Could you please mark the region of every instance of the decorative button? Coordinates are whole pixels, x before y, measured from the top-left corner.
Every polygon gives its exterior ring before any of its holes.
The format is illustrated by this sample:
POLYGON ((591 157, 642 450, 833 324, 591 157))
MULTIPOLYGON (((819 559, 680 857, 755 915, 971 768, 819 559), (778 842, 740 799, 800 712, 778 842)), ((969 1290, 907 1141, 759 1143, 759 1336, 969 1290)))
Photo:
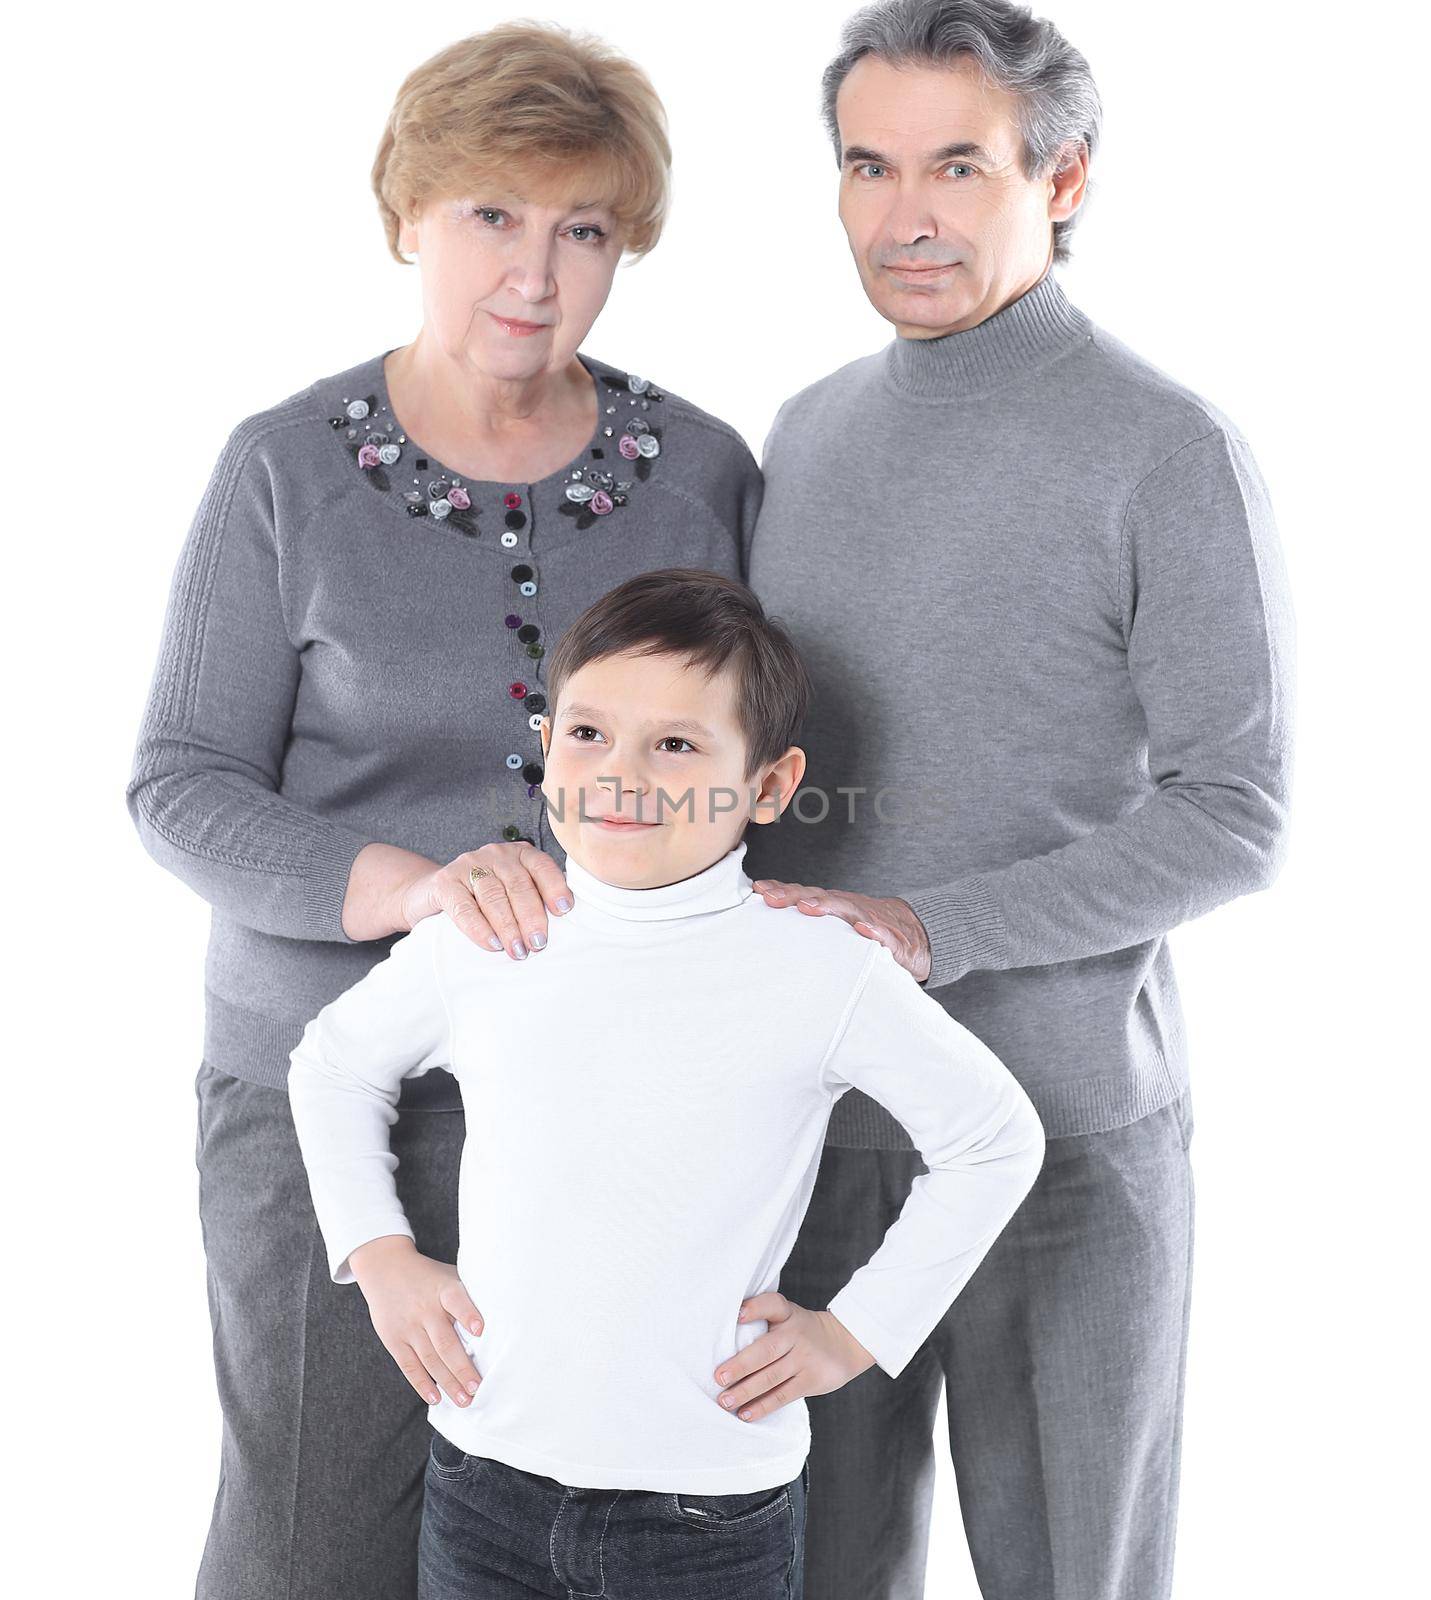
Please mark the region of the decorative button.
POLYGON ((526 698, 526 703, 531 710, 538 712, 544 711, 546 707, 545 697, 539 693, 529 693, 526 698))
POLYGON ((528 717, 528 725, 531 730, 539 732, 543 721, 543 716, 539 713, 535 713, 528 717))
POLYGON ((368 470, 381 464, 381 457, 378 449, 369 443, 364 443, 357 452, 357 459, 359 466, 368 470))
POLYGON ((447 516, 453 508, 451 503, 447 498, 443 497, 432 501, 430 508, 430 514, 436 518, 440 519, 447 516))
POLYGON ((502 546, 510 549, 519 542, 517 533, 511 530, 504 530, 500 537, 500 542, 502 546))
POLYGON ((349 403, 346 408, 346 413, 349 418, 355 420, 361 420, 369 415, 370 408, 366 400, 358 399, 349 403))
POLYGON ((527 694, 527 686, 522 682, 516 681, 509 684, 508 689, 509 696, 515 699, 524 699, 527 694))
POLYGON ((399 445, 391 443, 385 443, 379 447, 378 454, 381 461, 385 466, 395 465, 400 458, 401 452, 399 445))
POLYGON ((659 454, 660 450, 659 442, 654 435, 648 433, 638 437, 636 441, 638 451, 641 457, 648 459, 653 458, 659 454))
POLYGON ((507 528, 520 529, 526 526, 527 519, 524 513, 518 510, 509 510, 506 514, 504 520, 507 528))
POLYGON ((604 490, 598 490, 591 498, 589 509, 596 515, 606 515, 614 509, 614 502, 609 494, 604 490))
POLYGON ((510 575, 514 581, 522 582, 535 576, 534 570, 528 563, 519 563, 511 568, 510 575))
POLYGON ((523 759, 520 754, 514 753, 509 753, 505 759, 505 765, 510 769, 515 770, 520 769, 523 765, 523 759))
POLYGON ((534 785, 539 784, 542 780, 544 769, 540 763, 530 762, 523 767, 523 775, 528 783, 534 785))
POLYGON ((540 630, 536 625, 528 623, 517 627, 517 638, 524 643, 530 642, 540 637, 540 630))
POLYGON ((526 645, 526 654, 534 659, 540 659, 545 653, 544 646, 536 642, 526 645))
POLYGON ((521 838, 520 832, 517 826, 513 824, 508 824, 503 826, 501 833, 504 840, 510 842, 515 842, 521 838))
POLYGON ((505 625, 510 629, 514 629, 520 627, 522 623, 522 619, 518 614, 510 613, 504 617, 505 625))
POLYGON ((639 452, 636 439, 629 434, 623 434, 618 444, 618 451, 625 460, 633 460, 638 458, 639 452))
POLYGON ((535 582, 528 580, 519 585, 519 592, 526 597, 530 597, 535 595, 537 591, 537 586, 535 582))
POLYGON ((511 510, 519 508, 522 503, 522 498, 520 494, 513 492, 509 492, 504 497, 504 505, 506 509, 511 510))
POLYGON ((567 486, 565 493, 568 500, 577 504, 584 504, 592 499, 594 491, 589 485, 582 483, 572 483, 567 486))
POLYGON ((470 496, 465 489, 459 485, 453 487, 448 493, 447 498, 453 507, 460 510, 470 509, 471 503, 470 496))

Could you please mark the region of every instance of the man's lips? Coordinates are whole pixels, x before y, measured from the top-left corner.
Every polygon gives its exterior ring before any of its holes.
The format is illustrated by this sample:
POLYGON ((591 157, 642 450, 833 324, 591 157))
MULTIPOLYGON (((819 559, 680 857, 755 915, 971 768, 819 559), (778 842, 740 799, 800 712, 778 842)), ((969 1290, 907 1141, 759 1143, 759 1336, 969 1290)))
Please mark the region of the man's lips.
POLYGON ((913 266, 909 265, 891 264, 885 268, 889 272, 914 279, 937 276, 957 266, 958 262, 951 263, 913 266))

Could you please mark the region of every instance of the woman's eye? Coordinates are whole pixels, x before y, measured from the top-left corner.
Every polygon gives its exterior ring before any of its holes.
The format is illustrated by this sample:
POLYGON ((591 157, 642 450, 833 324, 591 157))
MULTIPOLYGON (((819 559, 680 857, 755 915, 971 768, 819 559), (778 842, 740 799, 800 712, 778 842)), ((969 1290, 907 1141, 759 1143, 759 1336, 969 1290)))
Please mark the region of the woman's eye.
POLYGON ((576 242, 585 243, 602 241, 606 236, 604 230, 595 225, 582 224, 573 226, 569 231, 574 240, 579 234, 587 237, 578 238, 576 242))
POLYGON ((488 222, 494 218, 500 218, 506 214, 498 208, 486 207, 477 208, 477 213, 484 222, 488 222))

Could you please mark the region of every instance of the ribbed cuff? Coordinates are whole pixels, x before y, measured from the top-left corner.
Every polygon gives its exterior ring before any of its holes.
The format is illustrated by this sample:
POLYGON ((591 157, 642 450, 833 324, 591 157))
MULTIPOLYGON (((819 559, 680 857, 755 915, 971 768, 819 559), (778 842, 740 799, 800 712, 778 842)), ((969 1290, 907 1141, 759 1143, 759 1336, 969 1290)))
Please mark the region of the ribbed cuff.
POLYGON ((938 886, 900 896, 912 907, 929 936, 932 966, 922 986, 928 991, 951 985, 971 970, 1005 967, 1008 939, 1003 913, 989 874, 974 874, 950 885, 938 886))
POLYGON ((363 848, 375 840, 345 828, 335 825, 324 830, 309 860, 306 877, 308 892, 307 912, 312 930, 309 936, 316 939, 350 944, 364 942, 351 939, 342 928, 342 914, 353 863, 363 848))

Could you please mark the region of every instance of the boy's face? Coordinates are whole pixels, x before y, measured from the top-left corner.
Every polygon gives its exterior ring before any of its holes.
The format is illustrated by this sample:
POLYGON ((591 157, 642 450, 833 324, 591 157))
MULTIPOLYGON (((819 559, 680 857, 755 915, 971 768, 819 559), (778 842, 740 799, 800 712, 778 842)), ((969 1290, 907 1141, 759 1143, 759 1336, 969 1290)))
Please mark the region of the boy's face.
POLYGON ((552 832, 565 851, 600 879, 626 888, 656 887, 691 877, 734 848, 749 820, 774 821, 803 776, 805 754, 794 746, 764 772, 745 778, 746 740, 734 714, 732 674, 723 671, 711 680, 676 656, 623 653, 592 661, 568 678, 552 714, 541 721, 545 773, 542 785, 552 832))

